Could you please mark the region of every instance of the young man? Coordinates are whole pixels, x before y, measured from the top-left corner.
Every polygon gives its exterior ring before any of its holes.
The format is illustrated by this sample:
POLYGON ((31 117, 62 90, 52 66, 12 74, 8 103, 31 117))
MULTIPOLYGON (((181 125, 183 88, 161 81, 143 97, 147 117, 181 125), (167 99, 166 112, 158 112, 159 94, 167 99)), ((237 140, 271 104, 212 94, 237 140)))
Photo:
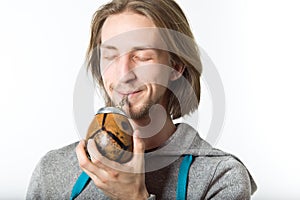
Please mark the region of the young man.
POLYGON ((87 56, 88 66, 93 76, 103 90, 107 106, 117 105, 122 99, 127 98, 123 109, 129 117, 134 130, 134 144, 133 157, 129 162, 122 164, 109 160, 96 151, 95 142, 91 139, 67 146, 61 149, 49 152, 39 163, 33 175, 27 194, 27 199, 69 199, 74 185, 82 170, 92 179, 80 192, 76 199, 212 199, 250 199, 251 194, 256 190, 256 186, 251 176, 245 167, 236 157, 213 148, 201 138, 193 128, 186 124, 174 124, 173 120, 188 114, 197 109, 200 99, 200 77, 202 68, 197 47, 194 43, 193 36, 186 18, 179 6, 172 0, 115 0, 103 6, 95 13, 92 24, 91 38, 87 56), (87 155, 86 150, 91 154, 91 160, 87 155))

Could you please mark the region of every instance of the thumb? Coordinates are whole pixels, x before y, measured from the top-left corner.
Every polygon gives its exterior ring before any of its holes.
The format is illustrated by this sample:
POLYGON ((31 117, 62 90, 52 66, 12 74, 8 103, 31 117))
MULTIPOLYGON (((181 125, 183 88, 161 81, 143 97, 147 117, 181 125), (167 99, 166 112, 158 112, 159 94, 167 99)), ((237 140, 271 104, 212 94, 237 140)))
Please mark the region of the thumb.
POLYGON ((143 141, 139 136, 140 134, 139 130, 135 130, 133 134, 133 141, 134 145, 133 152, 133 157, 131 161, 130 162, 131 164, 129 165, 133 166, 136 173, 144 173, 145 169, 144 168, 144 157, 145 145, 143 141))
POLYGON ((135 130, 133 134, 133 147, 134 145, 133 152, 135 154, 143 154, 145 150, 145 145, 143 141, 139 136, 140 136, 140 132, 139 130, 135 130))

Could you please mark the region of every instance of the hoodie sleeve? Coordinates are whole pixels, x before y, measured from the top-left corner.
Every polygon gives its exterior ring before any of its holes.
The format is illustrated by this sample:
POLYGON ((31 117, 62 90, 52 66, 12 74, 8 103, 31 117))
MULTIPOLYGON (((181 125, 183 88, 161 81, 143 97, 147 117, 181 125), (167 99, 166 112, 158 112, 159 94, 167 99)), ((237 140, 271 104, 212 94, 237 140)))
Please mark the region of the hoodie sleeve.
POLYGON ((219 162, 216 168, 212 179, 208 188, 207 194, 205 199, 214 200, 224 199, 237 200, 245 200, 250 199, 251 195, 254 191, 252 191, 252 183, 252 179, 248 172, 248 171, 244 165, 233 157, 229 156, 219 162))

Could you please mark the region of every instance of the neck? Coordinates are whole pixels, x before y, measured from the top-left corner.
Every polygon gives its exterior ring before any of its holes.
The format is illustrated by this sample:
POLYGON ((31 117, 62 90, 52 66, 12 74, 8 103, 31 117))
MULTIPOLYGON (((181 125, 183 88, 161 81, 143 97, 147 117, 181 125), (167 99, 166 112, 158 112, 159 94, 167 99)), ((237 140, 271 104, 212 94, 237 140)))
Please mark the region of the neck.
POLYGON ((170 116, 165 114, 159 113, 160 114, 155 113, 151 113, 147 118, 135 120, 131 120, 131 124, 132 124, 134 129, 138 129, 139 130, 141 135, 140 136, 143 140, 145 145, 145 149, 147 150, 155 148, 160 146, 165 143, 172 134, 176 131, 176 127, 173 122, 170 116))

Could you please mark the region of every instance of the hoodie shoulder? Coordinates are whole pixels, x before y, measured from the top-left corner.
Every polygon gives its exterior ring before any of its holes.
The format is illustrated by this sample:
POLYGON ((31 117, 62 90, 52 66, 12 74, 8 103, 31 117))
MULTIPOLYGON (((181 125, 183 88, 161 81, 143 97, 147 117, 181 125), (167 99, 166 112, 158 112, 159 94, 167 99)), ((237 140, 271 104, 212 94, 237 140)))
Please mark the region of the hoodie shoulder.
POLYGON ((31 178, 27 191, 26 199, 64 199, 65 197, 69 197, 69 191, 71 191, 72 187, 80 173, 80 169, 78 165, 75 151, 76 145, 79 143, 77 142, 62 148, 50 151, 45 155, 41 158, 34 171, 31 178))
MULTIPOLYGON (((210 184, 206 187, 210 189, 207 191, 207 195, 211 197, 220 197, 218 199, 247 199, 257 190, 257 186, 253 178, 248 170, 241 160, 234 155, 212 147, 209 143, 200 137, 196 130, 186 124, 180 124, 180 132, 195 132, 197 133, 193 139, 188 149, 184 154, 192 154, 195 159, 193 165, 195 172, 198 176, 206 177, 206 181, 210 184), (200 171, 205 173, 197 174, 200 171)), ((193 171, 192 167, 190 171, 193 171)))

